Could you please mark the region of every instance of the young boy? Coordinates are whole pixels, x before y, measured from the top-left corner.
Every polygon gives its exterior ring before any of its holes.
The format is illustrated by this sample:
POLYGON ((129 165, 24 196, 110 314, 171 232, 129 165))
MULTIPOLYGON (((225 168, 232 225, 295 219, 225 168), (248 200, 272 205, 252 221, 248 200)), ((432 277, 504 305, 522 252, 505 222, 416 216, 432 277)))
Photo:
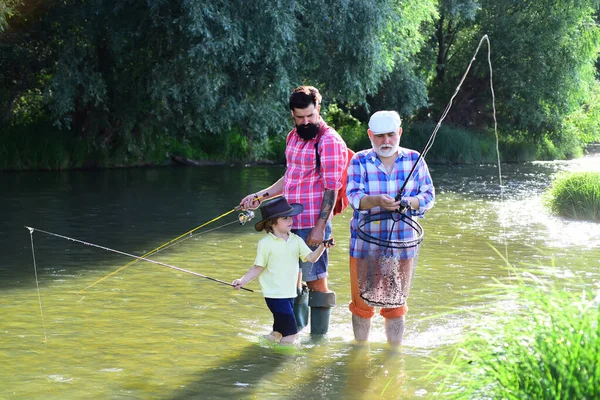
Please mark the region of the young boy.
POLYGON ((303 205, 294 203, 290 205, 285 198, 280 197, 260 207, 262 219, 254 226, 257 231, 267 230, 267 235, 258 242, 257 254, 254 264, 243 277, 232 282, 235 289, 239 289, 258 277, 266 303, 273 315, 274 320, 272 332, 266 336, 269 340, 285 344, 292 344, 298 331, 293 309, 293 304, 301 278, 298 265, 298 258, 313 263, 320 258, 326 248, 333 246, 333 242, 321 243, 313 252, 300 237, 291 232, 292 226, 292 216, 297 215, 303 212, 303 205))

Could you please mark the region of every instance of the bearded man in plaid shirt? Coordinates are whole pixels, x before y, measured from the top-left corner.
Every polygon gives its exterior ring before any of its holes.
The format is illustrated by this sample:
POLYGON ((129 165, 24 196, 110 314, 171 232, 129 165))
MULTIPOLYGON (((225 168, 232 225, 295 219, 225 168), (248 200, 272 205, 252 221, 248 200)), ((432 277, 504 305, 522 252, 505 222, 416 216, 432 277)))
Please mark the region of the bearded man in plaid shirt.
MULTIPOLYGON (((247 196, 239 204, 245 208, 255 208, 260 205, 260 201, 282 194, 289 202, 302 204, 305 212, 294 217, 292 232, 302 237, 312 249, 331 237, 331 217, 337 197, 337 192, 342 186, 342 176, 347 164, 347 147, 341 136, 324 122, 320 115, 322 97, 318 90, 311 86, 300 86, 294 90, 289 99, 289 106, 295 127, 288 134, 286 140, 286 170, 284 176, 269 187, 247 196)), ((308 307, 310 307, 311 334, 325 334, 328 330, 331 307, 335 306, 335 292, 329 290, 327 285, 328 267, 328 252, 326 251, 316 263, 300 262, 302 277, 306 282, 309 292, 298 284, 298 295, 294 307, 299 330, 307 324, 308 314, 308 307)))
MULTIPOLYGON (((402 130, 400 117, 396 111, 379 111, 371 115, 368 132, 373 148, 355 153, 348 169, 347 197, 354 211, 351 223, 350 263, 351 299, 350 308, 355 339, 359 342, 367 341, 375 306, 366 302, 359 286, 359 274, 372 273, 364 268, 374 268, 364 261, 371 256, 369 252, 391 255, 393 257, 379 259, 384 263, 398 269, 397 274, 402 277, 398 285, 385 285, 377 288, 385 292, 377 295, 392 297, 390 291, 397 290, 401 292, 403 305, 381 306, 380 313, 384 318, 387 342, 394 347, 401 344, 404 328, 405 313, 409 310, 405 302, 412 279, 417 251, 415 247, 408 247, 393 252, 388 249, 377 249, 378 245, 364 241, 358 235, 359 224, 369 215, 382 212, 397 212, 401 207, 401 200, 405 200, 408 206, 404 213, 412 218, 422 217, 425 212, 433 207, 435 194, 434 188, 427 165, 418 152, 399 146, 402 130), (408 178, 400 199, 396 200, 396 196, 408 178)), ((416 235, 415 231, 409 224, 388 218, 367 224, 360 224, 370 237, 391 241, 409 241, 414 239, 416 235)))

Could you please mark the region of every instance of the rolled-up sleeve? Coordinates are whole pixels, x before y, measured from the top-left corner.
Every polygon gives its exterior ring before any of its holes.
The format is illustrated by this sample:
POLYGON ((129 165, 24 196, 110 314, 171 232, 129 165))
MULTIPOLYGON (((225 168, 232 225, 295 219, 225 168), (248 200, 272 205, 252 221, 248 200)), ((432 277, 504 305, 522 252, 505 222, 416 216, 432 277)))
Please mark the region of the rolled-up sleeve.
POLYGON ((367 210, 360 210, 360 201, 366 194, 363 175, 365 172, 359 158, 360 156, 358 152, 352 159, 348 168, 347 184, 346 193, 351 207, 358 212, 367 212, 367 210))
POLYGON ((419 201, 419 209, 411 211, 413 215, 422 217, 425 212, 434 206, 435 190, 427 165, 421 157, 416 173, 416 178, 418 182, 418 192, 415 196, 419 201))
POLYGON ((342 176, 346 167, 347 161, 347 148, 345 143, 339 135, 324 135, 319 144, 320 165, 324 188, 330 190, 339 190, 342 186, 342 176))

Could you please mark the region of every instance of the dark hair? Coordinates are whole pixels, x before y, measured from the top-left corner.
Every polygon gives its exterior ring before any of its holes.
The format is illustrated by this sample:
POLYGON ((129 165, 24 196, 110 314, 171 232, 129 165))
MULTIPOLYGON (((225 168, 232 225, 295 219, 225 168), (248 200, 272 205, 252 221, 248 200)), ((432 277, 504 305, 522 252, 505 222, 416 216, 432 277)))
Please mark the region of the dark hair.
POLYGON ((322 97, 318 90, 312 86, 299 86, 294 90, 290 96, 289 101, 289 108, 292 112, 296 108, 300 109, 304 109, 308 107, 311 103, 316 107, 321 103, 322 97))
POLYGON ((274 226, 278 218, 271 218, 264 222, 263 229, 268 232, 273 233, 273 224, 274 226))

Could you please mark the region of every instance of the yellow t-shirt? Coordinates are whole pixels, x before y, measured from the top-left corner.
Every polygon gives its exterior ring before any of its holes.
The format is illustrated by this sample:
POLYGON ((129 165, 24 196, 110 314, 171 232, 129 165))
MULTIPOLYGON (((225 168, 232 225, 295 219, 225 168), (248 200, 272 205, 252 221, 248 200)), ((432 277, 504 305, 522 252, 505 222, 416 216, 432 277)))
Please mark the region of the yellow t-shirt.
POLYGON ((295 298, 297 294, 296 291, 299 268, 299 258, 306 262, 306 256, 312 252, 303 239, 292 233, 290 233, 287 241, 277 237, 271 233, 269 233, 258 242, 257 253, 254 265, 264 267, 264 269, 258 278, 261 285, 264 297, 271 298, 295 298))

